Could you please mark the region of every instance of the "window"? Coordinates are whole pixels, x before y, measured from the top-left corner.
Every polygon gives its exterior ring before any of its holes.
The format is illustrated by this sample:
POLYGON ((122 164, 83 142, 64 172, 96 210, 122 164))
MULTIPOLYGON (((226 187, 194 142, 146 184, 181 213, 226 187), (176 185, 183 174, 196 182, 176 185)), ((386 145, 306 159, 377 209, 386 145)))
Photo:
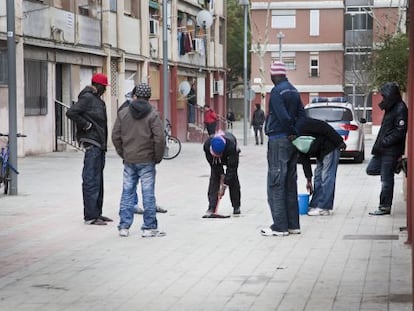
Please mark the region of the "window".
POLYGON ((372 30, 373 28, 373 18, 371 9, 366 7, 348 7, 347 10, 345 17, 345 30, 372 30))
POLYGON ((272 10, 272 28, 283 29, 292 29, 296 28, 296 11, 294 10, 272 10))
POLYGON ((140 12, 139 8, 140 4, 140 1, 132 0, 124 0, 124 14, 135 18, 140 18, 140 12))
POLYGON ((97 19, 101 19, 101 13, 102 9, 100 0, 78 0, 77 5, 78 3, 78 13, 81 15, 97 19))
POLYGON ((33 60, 25 60, 24 65, 25 91, 25 115, 28 116, 47 115, 47 62, 43 61, 33 60))
POLYGON ((294 58, 283 58, 283 62, 285 63, 287 70, 296 70, 296 59, 294 58))
POLYGON ((310 77, 319 77, 319 57, 317 56, 311 56, 310 61, 310 77))
POLYGON ((8 72, 7 53, 7 49, 0 49, 0 84, 7 84, 8 82, 8 72))
POLYGON ((319 36, 319 10, 310 10, 310 36, 319 36))

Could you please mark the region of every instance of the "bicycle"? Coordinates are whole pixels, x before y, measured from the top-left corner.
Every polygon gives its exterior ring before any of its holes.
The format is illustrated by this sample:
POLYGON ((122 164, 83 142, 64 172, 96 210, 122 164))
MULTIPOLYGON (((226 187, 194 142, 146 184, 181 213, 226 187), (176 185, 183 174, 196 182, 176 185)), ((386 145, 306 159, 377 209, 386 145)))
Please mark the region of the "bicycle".
POLYGON ((166 124, 164 134, 165 132, 165 148, 164 152, 163 159, 168 160, 173 159, 178 156, 181 150, 181 144, 180 140, 176 137, 171 135, 171 125, 170 121, 166 118, 166 124))
MULTIPOLYGON (((8 194, 9 190, 9 185, 11 181, 10 174, 10 170, 14 171, 16 174, 20 174, 19 173, 16 168, 11 165, 9 161, 9 153, 10 155, 9 147, 9 140, 7 140, 6 146, 1 148, 0 155, 0 187, 3 182, 4 186, 4 194, 8 194)), ((26 137, 28 136, 18 133, 17 133, 16 137, 26 137)), ((0 133, 0 137, 9 137, 9 135, 0 133)))

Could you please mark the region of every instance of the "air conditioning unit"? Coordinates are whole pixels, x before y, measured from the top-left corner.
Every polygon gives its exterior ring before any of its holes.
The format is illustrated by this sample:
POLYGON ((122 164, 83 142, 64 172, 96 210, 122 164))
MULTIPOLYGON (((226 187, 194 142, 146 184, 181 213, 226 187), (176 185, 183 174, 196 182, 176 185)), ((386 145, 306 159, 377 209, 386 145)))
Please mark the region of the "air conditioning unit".
POLYGON ((159 34, 159 22, 158 20, 150 19, 149 24, 149 31, 150 35, 151 35, 155 36, 159 34))

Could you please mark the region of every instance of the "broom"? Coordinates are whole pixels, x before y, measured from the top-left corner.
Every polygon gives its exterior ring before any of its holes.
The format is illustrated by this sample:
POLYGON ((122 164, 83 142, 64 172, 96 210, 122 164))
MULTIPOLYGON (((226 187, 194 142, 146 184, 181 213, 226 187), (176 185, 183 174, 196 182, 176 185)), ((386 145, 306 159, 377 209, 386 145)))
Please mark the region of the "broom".
MULTIPOLYGON (((231 216, 229 215, 224 215, 218 214, 218 210, 219 204, 221 200, 222 197, 218 195, 217 203, 216 205, 213 213, 208 215, 209 214, 207 214, 201 217, 204 218, 228 218, 231 216)), ((224 175, 221 175, 220 182, 220 188, 223 186, 224 182, 224 175)))

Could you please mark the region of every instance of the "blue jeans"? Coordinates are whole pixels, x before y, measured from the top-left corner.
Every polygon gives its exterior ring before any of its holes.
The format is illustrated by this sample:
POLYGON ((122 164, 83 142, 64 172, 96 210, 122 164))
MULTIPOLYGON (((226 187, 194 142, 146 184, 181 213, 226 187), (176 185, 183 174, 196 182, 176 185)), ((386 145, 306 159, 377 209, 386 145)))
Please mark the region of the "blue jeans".
POLYGON ((314 174, 314 190, 311 201, 309 205, 311 207, 318 207, 322 209, 332 210, 333 207, 337 169, 339 163, 340 153, 339 149, 335 149, 326 155, 322 160, 316 160, 316 166, 314 174))
POLYGON ((95 146, 91 145, 85 148, 84 163, 82 174, 82 186, 84 209, 84 220, 87 221, 96 219, 102 215, 103 197, 103 193, 104 189, 103 184, 103 172, 105 164, 105 153, 106 152, 95 146))
POLYGON ((391 208, 393 199, 394 183, 394 176, 395 168, 397 163, 398 157, 394 155, 382 155, 380 156, 374 155, 371 159, 366 169, 366 173, 369 175, 380 175, 381 177, 380 207, 387 207, 391 208))
POLYGON ((273 220, 273 223, 270 228, 274 231, 286 232, 290 229, 300 229, 299 218, 297 188, 297 153, 296 149, 290 141, 285 137, 282 138, 274 139, 268 141, 268 148, 267 157, 268 165, 267 188, 268 204, 269 204, 273 220))
POLYGON ((120 222, 118 228, 121 229, 125 228, 129 229, 133 222, 134 216, 134 208, 137 203, 137 183, 141 180, 142 201, 144 209, 142 230, 147 229, 157 229, 156 209, 154 189, 155 187, 155 178, 156 172, 155 167, 155 163, 142 163, 138 164, 128 163, 124 162, 123 181, 123 186, 120 204, 119 217, 120 215, 120 222))

